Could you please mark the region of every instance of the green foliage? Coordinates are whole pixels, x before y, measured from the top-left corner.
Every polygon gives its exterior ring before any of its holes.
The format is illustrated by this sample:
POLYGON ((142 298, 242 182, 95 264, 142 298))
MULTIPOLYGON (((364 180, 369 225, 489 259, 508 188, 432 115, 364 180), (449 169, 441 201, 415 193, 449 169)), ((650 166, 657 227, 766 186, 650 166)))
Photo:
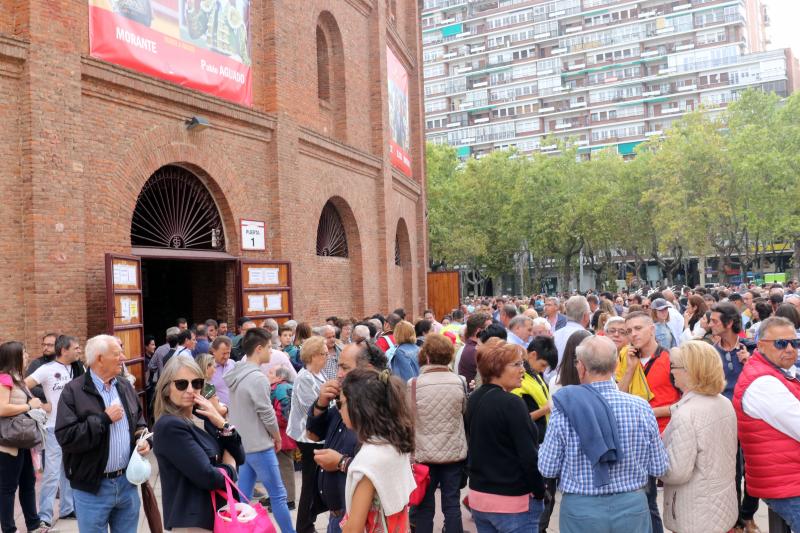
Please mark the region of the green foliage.
MULTIPOLYGON (((625 161, 613 150, 593 153, 591 160, 582 160, 572 143, 559 142, 556 154, 523 156, 513 151, 496 151, 485 157, 460 164, 452 147, 427 146, 429 227, 432 262, 477 269, 489 276, 513 270, 515 252, 529 250, 536 264, 559 265, 566 283, 582 248, 590 268, 612 280, 612 259, 624 255, 640 264, 653 258, 670 274, 682 255, 716 255, 726 264, 735 255, 750 263, 768 243, 800 241, 800 93, 781 101, 777 95, 748 90, 722 112, 694 111, 675 123, 664 135, 641 144, 633 161, 625 161)), ((557 144, 552 140, 542 140, 542 144, 557 144)))

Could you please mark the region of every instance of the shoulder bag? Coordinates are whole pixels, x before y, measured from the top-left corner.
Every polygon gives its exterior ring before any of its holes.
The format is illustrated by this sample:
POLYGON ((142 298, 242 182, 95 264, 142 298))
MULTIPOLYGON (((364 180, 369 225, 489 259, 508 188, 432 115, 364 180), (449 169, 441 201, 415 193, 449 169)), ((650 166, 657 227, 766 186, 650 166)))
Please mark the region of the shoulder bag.
MULTIPOLYGON (((10 417, 0 417, 0 446, 22 449, 31 449, 42 443, 42 434, 38 422, 35 420, 26 412, 10 417)), ((29 401, 31 396, 25 387, 21 387, 29 401)))

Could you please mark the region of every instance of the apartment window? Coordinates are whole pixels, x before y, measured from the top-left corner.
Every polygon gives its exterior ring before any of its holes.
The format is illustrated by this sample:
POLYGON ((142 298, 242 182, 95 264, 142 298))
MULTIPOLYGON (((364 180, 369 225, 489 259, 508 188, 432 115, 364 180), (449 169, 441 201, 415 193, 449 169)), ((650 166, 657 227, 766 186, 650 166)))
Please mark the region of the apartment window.
POLYGON ((533 47, 528 49, 522 49, 513 51, 512 56, 513 60, 518 60, 525 59, 529 57, 534 57, 535 50, 533 47))
POLYGON ((424 78, 430 78, 445 75, 445 65, 442 63, 438 64, 424 67, 424 78))
POLYGON ((424 62, 431 62, 435 61, 441 57, 444 52, 442 48, 434 48, 428 49, 423 50, 423 58, 424 62))
POLYGON ((425 109, 426 113, 432 113, 439 112, 447 110, 448 107, 446 99, 430 100, 426 99, 425 105, 425 109))
POLYGON ((445 92, 445 88, 446 86, 444 82, 438 82, 440 83, 425 84, 425 95, 428 96, 436 94, 440 94, 445 92))
POLYGON ((489 81, 490 85, 497 85, 507 83, 511 81, 512 77, 512 73, 506 69, 505 71, 493 72, 490 74, 489 81))
POLYGON ((518 120, 516 123, 516 134, 537 131, 539 130, 539 119, 528 119, 526 120, 518 120))
POLYGON ((426 128, 430 130, 431 129, 437 129, 445 127, 448 120, 447 118, 438 118, 426 120, 426 128))
POLYGON ((513 73, 512 75, 513 79, 519 79, 534 76, 536 75, 536 65, 531 63, 523 65, 521 65, 513 68, 513 73))
POLYGON ((720 29, 707 32, 699 32, 696 37, 696 43, 699 45, 705 45, 717 43, 726 41, 726 34, 725 29, 720 29))

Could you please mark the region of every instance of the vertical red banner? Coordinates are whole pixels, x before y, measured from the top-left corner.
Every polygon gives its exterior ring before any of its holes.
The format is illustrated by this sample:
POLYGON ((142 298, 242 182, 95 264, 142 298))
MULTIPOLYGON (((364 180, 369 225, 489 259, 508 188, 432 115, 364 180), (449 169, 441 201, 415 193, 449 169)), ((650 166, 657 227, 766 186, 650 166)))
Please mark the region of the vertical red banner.
POLYGON ((89 0, 90 53, 93 57, 243 105, 252 106, 251 63, 249 48, 249 0, 89 0))
POLYGON ((387 46, 387 70, 389 106, 389 121, 391 134, 390 145, 390 158, 392 165, 408 176, 412 176, 410 154, 410 137, 408 83, 408 74, 406 70, 391 50, 387 46))

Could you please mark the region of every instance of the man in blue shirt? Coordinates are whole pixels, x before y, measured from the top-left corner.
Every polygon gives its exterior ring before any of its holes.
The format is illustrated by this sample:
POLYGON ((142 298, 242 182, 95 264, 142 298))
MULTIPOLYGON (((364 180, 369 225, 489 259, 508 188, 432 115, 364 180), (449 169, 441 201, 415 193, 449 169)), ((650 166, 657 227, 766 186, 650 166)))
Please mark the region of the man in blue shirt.
MULTIPOLYGON (((741 342, 739 336, 742 326, 740 310, 732 303, 726 302, 720 302, 713 306, 709 323, 712 335, 720 339, 714 346, 721 357, 726 382, 726 386, 722 394, 732 402, 735 387, 746 362, 750 355, 747 349, 741 342)), ((759 506, 759 499, 748 495, 746 482, 742 488, 744 473, 744 460, 740 445, 737 452, 736 479, 737 500, 739 504, 739 517, 737 523, 737 527, 750 531, 755 531, 754 516, 759 506)))
POLYGON ((587 337, 577 349, 577 369, 583 387, 589 387, 608 404, 615 420, 617 437, 621 450, 616 450, 617 459, 609 464, 607 480, 600 484, 595 479, 593 464, 584 451, 576 428, 570 421, 565 411, 554 406, 544 441, 539 452, 539 470, 545 478, 559 478, 559 488, 563 495, 559 522, 562 533, 584 533, 588 531, 627 531, 650 532, 653 526, 645 491, 649 478, 663 475, 668 469, 668 458, 659 435, 658 425, 650 405, 642 399, 619 391, 613 378, 617 362, 617 351, 613 342, 606 337, 587 337))

